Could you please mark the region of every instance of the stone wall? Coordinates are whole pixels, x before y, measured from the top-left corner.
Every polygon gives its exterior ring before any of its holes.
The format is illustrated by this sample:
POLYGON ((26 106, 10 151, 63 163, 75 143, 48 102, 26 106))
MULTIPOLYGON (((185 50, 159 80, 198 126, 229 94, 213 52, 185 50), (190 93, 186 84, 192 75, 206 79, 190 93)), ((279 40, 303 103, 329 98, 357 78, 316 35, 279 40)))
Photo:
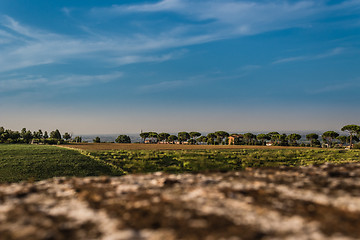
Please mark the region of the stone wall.
POLYGON ((26 182, 0 185, 0 240, 15 239, 104 239, 108 240, 125 239, 247 239, 359 239, 360 232, 360 163, 339 165, 327 165, 296 168, 250 169, 240 172, 172 175, 159 173, 143 175, 130 175, 116 178, 102 177, 76 178, 56 178, 33 183, 26 182))

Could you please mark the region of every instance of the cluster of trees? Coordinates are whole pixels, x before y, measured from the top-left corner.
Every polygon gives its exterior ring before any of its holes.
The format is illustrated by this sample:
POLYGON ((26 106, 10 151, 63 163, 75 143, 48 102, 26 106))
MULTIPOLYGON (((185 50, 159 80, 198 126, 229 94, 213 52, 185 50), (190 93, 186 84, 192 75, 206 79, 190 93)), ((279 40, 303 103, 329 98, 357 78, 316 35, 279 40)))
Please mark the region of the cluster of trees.
MULTIPOLYGON (((230 134, 224 131, 218 131, 213 133, 210 133, 205 136, 198 132, 180 132, 176 135, 172 135, 168 133, 143 132, 139 135, 145 143, 173 143, 177 142, 180 144, 186 143, 187 144, 198 144, 219 145, 223 144, 246 145, 266 145, 269 141, 272 145, 283 146, 304 146, 319 147, 322 145, 319 139, 321 137, 315 133, 306 134, 306 138, 309 142, 309 144, 304 144, 306 143, 299 144, 299 140, 303 137, 300 134, 294 133, 288 135, 277 132, 270 132, 266 134, 259 134, 257 135, 252 133, 238 134, 230 134), (229 141, 230 137, 232 141, 229 141)), ((339 144, 352 146, 354 142, 359 142, 360 132, 360 126, 356 125, 346 125, 341 130, 345 132, 348 132, 349 136, 342 136, 338 133, 333 131, 326 131, 321 136, 323 143, 326 147, 333 147, 339 144)))
POLYGON ((285 146, 297 146, 298 142, 301 138, 301 134, 293 133, 288 135, 284 134, 280 134, 279 132, 269 132, 271 133, 263 134, 263 133, 256 135, 252 133, 246 133, 242 135, 237 135, 237 136, 234 140, 233 144, 244 145, 265 145, 269 140, 272 145, 285 146))
POLYGON ((332 131, 328 131, 322 134, 322 138, 328 147, 333 147, 337 144, 339 143, 343 145, 348 144, 352 149, 352 147, 355 142, 359 142, 360 134, 360 126, 356 125, 347 125, 343 127, 342 126, 341 130, 346 132, 350 135, 348 136, 340 136, 340 134, 336 132, 332 131))
MULTIPOLYGON (((69 141, 72 137, 71 134, 67 133, 67 132, 63 135, 61 135, 60 131, 57 129, 53 131, 51 131, 49 135, 47 131, 42 132, 44 131, 40 130, 31 132, 31 131, 24 128, 19 132, 20 131, 15 131, 8 129, 4 129, 4 127, 0 127, 0 143, 37 143, 52 144, 56 144, 65 142, 69 141)), ((81 143, 81 137, 76 137, 74 141, 79 140, 81 143)))
MULTIPOLYGON (((252 133, 238 134, 230 134, 224 131, 217 131, 204 136, 199 132, 180 132, 176 135, 172 135, 168 133, 143 132, 139 135, 145 143, 175 143, 219 145, 231 144, 240 145, 266 145, 269 141, 272 145, 285 146, 298 146, 301 138, 301 134, 293 133, 288 135, 277 132, 272 132, 265 134, 259 134, 257 135, 252 133)), ((71 134, 67 133, 67 132, 62 135, 58 129, 50 132, 50 134, 46 131, 43 132, 41 129, 32 132, 24 127, 20 132, 0 127, 0 143, 32 143, 55 144, 60 144, 66 142, 74 142, 78 143, 82 142, 82 137, 76 136, 73 140, 71 134)), ((354 143, 359 142, 360 134, 360 126, 356 125, 346 125, 340 130, 349 134, 347 136, 341 135, 334 131, 326 131, 321 135, 322 145, 320 141, 320 136, 315 133, 307 134, 306 138, 309 142, 308 146, 314 147, 323 145, 326 147, 334 147, 338 145, 348 145, 352 147, 354 143)), ((131 143, 130 137, 126 135, 119 135, 114 142, 121 143, 131 143)), ((92 141, 98 143, 99 143, 101 138, 97 137, 92 141)), ((301 145, 306 146, 303 142, 301 145)))
POLYGON ((125 135, 120 135, 116 138, 115 142, 118 143, 131 143, 131 140, 129 136, 125 135))
POLYGON ((140 135, 140 136, 143 140, 143 142, 148 143, 156 143, 160 142, 165 143, 173 143, 173 145, 176 141, 181 144, 185 142, 189 144, 194 144, 203 142, 202 141, 204 136, 201 136, 202 134, 198 132, 180 132, 176 135, 171 135, 168 133, 145 132, 144 133, 143 131, 140 135))
MULTIPOLYGON (((229 137, 235 136, 235 140, 232 144, 236 144, 259 145, 264 144, 266 140, 271 140, 273 139, 280 143, 285 136, 284 141, 287 136, 283 134, 281 136, 278 132, 274 132, 267 134, 262 134, 256 135, 251 133, 241 134, 230 134, 224 131, 217 131, 213 133, 210 133, 205 136, 198 132, 180 132, 176 135, 171 135, 168 133, 144 132, 139 135, 145 143, 156 143, 160 142, 165 143, 175 143, 176 141, 181 144, 185 143, 190 144, 197 144, 220 145, 224 145, 229 143, 229 137)), ((289 134, 290 139, 293 140, 294 136, 289 134)), ((301 135, 296 135, 300 137, 297 140, 301 138, 301 135)))
MULTIPOLYGON (((116 143, 131 143, 131 140, 129 136, 127 135, 119 135, 115 140, 116 143)), ((93 141, 95 143, 100 143, 101 141, 100 136, 99 138, 98 136, 94 138, 93 141)))

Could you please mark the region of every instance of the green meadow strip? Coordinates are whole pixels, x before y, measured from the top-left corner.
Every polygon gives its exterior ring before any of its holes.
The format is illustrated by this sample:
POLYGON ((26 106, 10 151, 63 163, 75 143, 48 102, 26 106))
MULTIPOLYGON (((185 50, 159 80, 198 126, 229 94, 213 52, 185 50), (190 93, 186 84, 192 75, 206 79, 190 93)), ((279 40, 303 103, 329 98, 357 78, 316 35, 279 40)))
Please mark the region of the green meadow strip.
POLYGON ((99 158, 99 157, 93 155, 89 152, 82 150, 78 150, 79 153, 94 160, 107 165, 114 169, 114 174, 119 175, 124 175, 128 174, 127 172, 122 169, 118 166, 107 161, 99 158))
POLYGON ((127 173, 137 173, 161 171, 173 173, 209 171, 231 171, 244 169, 250 167, 270 167, 289 166, 293 167, 298 166, 318 165, 327 162, 335 163, 356 162, 360 161, 360 151, 356 150, 348 151, 344 150, 302 149, 241 149, 237 150, 166 150, 162 151, 148 150, 121 150, 99 151, 92 151, 87 154, 112 166, 116 166, 127 173))
POLYGON ((105 175, 109 176, 116 175, 122 175, 124 174, 113 167, 90 157, 82 154, 77 151, 53 146, 41 145, 15 144, 0 144, 0 182, 16 182, 26 180, 35 181, 54 177, 69 176, 83 177, 88 176, 98 176, 105 175))

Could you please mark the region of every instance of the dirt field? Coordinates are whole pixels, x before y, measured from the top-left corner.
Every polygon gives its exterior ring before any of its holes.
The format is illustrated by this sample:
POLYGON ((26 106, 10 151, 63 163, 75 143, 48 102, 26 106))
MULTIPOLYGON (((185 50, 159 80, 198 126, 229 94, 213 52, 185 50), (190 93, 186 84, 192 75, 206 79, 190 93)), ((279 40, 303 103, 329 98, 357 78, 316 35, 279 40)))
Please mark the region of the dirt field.
POLYGON ((256 146, 234 145, 190 145, 168 144, 129 144, 107 143, 80 143, 82 144, 61 145, 62 147, 78 149, 90 151, 93 150, 95 151, 100 150, 196 150, 217 149, 310 149, 312 148, 296 147, 269 146, 256 146))

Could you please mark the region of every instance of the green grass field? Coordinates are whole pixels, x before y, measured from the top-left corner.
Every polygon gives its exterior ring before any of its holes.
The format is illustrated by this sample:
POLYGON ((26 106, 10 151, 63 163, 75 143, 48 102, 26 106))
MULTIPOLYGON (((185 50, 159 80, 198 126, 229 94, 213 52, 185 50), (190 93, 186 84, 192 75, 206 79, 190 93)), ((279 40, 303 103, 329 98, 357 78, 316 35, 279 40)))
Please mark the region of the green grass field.
POLYGON ((0 182, 15 182, 23 180, 38 180, 45 179, 57 176, 77 176, 81 177, 86 176, 113 175, 121 175, 114 168, 102 162, 98 162, 91 158, 83 155, 77 151, 61 148, 54 146, 32 145, 21 145, 17 144, 11 145, 6 145, 0 144, 0 182))
POLYGON ((142 173, 160 171, 172 173, 213 171, 226 171, 239 170, 251 167, 304 166, 314 164, 321 164, 327 162, 337 163, 356 162, 360 161, 360 150, 347 151, 343 150, 313 149, 227 149, 189 150, 114 150, 98 151, 72 150, 54 146, 36 145, 0 145, 0 182, 15 182, 23 180, 38 180, 45 179, 57 176, 96 176, 103 175, 116 176, 133 173, 142 173))
POLYGON ((348 151, 344 150, 312 149, 238 149, 234 150, 224 149, 222 150, 167 150, 163 151, 141 150, 127 150, 105 151, 92 151, 87 154, 95 159, 108 163, 127 173, 136 173, 162 171, 174 173, 189 172, 214 171, 223 171, 240 170, 249 167, 267 167, 290 166, 303 166, 321 164, 327 162, 340 163, 360 161, 360 151, 356 150, 348 151))

